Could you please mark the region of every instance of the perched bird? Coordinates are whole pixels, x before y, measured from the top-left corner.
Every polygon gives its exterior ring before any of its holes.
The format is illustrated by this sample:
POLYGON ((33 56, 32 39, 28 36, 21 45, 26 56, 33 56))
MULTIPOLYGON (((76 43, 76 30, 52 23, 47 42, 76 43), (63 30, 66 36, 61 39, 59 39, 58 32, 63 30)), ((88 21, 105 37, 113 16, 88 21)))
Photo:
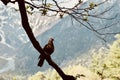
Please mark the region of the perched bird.
MULTIPOLYGON (((51 55, 54 51, 54 44, 53 43, 54 39, 52 38, 50 38, 47 44, 44 46, 43 50, 49 55, 51 55)), ((38 66, 42 67, 43 64, 45 59, 41 54, 40 57, 39 55, 40 60, 38 64, 38 66)))

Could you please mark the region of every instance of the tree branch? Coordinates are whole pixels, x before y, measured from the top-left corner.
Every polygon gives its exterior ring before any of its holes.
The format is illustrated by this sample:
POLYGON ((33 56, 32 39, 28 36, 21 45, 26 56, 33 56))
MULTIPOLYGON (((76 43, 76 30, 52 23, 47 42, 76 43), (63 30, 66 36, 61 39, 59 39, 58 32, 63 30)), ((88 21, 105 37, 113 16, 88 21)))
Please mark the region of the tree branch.
POLYGON ((35 49, 42 55, 43 55, 49 64, 50 65, 55 69, 62 78, 64 80, 75 80, 75 78, 73 76, 67 75, 61 70, 57 64, 53 61, 49 55, 45 54, 45 53, 41 47, 39 43, 34 36, 34 35, 31 28, 30 28, 27 15, 26 12, 24 0, 17 0, 19 7, 21 16, 22 22, 23 27, 26 32, 26 34, 27 34, 35 49))

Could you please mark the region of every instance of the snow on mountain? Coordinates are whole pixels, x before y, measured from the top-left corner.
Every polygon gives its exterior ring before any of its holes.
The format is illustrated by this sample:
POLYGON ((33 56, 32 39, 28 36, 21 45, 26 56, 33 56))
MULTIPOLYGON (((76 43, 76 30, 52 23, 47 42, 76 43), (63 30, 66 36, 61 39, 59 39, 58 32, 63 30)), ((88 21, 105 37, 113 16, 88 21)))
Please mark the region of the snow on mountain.
MULTIPOLYGON (((88 53, 90 49, 96 48, 102 46, 104 42, 95 35, 95 34, 84 27, 77 22, 73 20, 73 25, 71 19, 69 16, 64 17, 63 19, 59 19, 55 17, 42 17, 39 13, 35 13, 34 16, 30 16, 29 14, 29 21, 35 35, 37 39, 40 43, 42 47, 47 43, 50 37, 52 37, 56 40, 54 41, 55 47, 55 51, 53 55, 52 56, 53 59, 58 65, 63 66, 67 65, 66 62, 69 61, 70 61, 75 59, 83 54, 88 53)), ((34 49, 32 45, 24 31, 21 25, 20 16, 19 17, 19 12, 16 12, 15 10, 5 6, 0 3, 0 49, 0 56, 4 57, 4 59, 0 59, 1 60, 0 63, 1 63, 5 62, 5 66, 4 67, 0 64, 0 68, 1 72, 9 70, 14 70, 17 74, 17 72, 22 74, 23 73, 34 73, 40 70, 45 70, 51 67, 46 64, 46 62, 42 68, 37 67, 39 53, 34 49), (12 65, 10 67, 10 64, 14 64, 12 65)), ((95 27, 100 27, 112 23, 116 22, 120 20, 120 10, 119 12, 120 5, 118 4, 119 2, 119 0, 113 3, 115 4, 112 10, 110 10, 110 13, 106 14, 105 17, 111 17, 115 15, 116 13, 118 14, 117 18, 110 21, 109 20, 105 20, 93 18, 89 18, 90 21, 91 19, 91 23, 95 23, 94 26, 95 27)), ((119 21, 118 24, 111 28, 104 31, 102 32, 107 32, 120 31, 119 29, 119 21)), ((109 3, 106 4, 106 6, 102 6, 99 8, 97 9, 101 10, 110 4, 114 4, 109 2, 109 3)), ((108 36, 105 36, 109 42, 113 40, 115 39, 108 36)))

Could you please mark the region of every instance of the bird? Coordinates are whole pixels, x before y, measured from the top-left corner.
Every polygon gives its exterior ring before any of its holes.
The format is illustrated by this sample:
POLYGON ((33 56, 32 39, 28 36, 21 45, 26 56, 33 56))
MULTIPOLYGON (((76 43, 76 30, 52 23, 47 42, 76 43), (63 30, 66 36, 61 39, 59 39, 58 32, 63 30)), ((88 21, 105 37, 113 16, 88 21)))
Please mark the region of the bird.
MULTIPOLYGON (((54 52, 54 44, 53 43, 54 39, 52 38, 50 38, 48 42, 44 47, 43 49, 45 53, 46 52, 49 56, 50 55, 54 52)), ((45 59, 41 54, 39 57, 39 59, 40 59, 38 63, 38 66, 42 67, 43 64, 45 59)))

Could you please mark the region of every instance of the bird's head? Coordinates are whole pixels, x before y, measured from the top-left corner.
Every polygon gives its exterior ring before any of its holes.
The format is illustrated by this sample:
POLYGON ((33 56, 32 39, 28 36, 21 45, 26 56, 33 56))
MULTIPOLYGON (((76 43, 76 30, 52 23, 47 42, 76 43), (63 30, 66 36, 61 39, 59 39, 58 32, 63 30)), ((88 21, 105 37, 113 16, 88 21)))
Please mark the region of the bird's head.
POLYGON ((51 37, 49 41, 52 41, 53 43, 54 39, 52 38, 51 37))

